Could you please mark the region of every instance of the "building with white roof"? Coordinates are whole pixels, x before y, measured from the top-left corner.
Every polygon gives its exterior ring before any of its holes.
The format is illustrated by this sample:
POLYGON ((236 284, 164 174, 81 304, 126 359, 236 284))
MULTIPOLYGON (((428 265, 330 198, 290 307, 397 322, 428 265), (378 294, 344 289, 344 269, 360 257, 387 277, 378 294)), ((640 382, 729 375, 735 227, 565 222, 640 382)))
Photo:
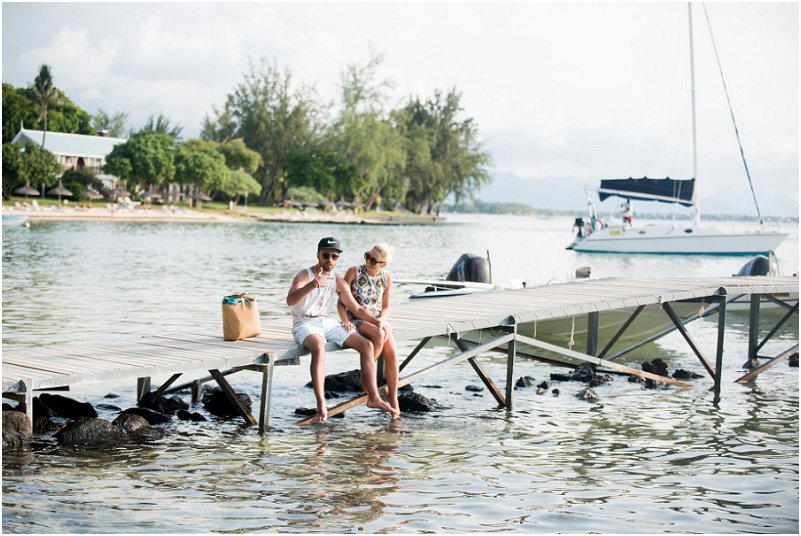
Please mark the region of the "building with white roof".
POLYGON ((53 132, 48 131, 45 136, 43 131, 24 129, 23 127, 13 139, 11 143, 32 143, 41 147, 44 137, 44 149, 55 155, 64 172, 70 169, 83 169, 90 171, 110 189, 114 187, 117 177, 103 174, 103 167, 106 162, 106 158, 116 144, 127 142, 127 138, 122 138, 53 132))

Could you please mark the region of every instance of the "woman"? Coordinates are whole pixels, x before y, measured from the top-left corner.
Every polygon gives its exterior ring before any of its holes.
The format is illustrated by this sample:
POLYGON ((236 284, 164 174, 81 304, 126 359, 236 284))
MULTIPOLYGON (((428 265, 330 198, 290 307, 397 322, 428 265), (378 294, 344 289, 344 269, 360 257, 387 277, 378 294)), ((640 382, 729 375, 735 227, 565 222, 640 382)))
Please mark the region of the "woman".
POLYGON ((343 326, 349 331, 355 329, 363 336, 372 341, 375 350, 374 360, 383 354, 385 359, 384 373, 387 389, 387 403, 399 412, 397 395, 399 372, 396 346, 391 328, 386 321, 390 313, 391 303, 392 278, 385 269, 391 260, 392 250, 389 246, 379 243, 364 254, 365 261, 363 265, 349 267, 344 276, 357 303, 377 319, 379 323, 375 324, 356 318, 340 300, 338 309, 343 326))

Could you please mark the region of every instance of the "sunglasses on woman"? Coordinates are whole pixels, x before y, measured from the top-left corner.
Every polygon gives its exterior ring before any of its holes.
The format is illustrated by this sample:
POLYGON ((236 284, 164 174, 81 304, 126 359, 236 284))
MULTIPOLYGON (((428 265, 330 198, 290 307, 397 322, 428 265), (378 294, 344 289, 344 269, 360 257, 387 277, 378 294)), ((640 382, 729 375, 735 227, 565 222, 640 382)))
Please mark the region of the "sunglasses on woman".
POLYGON ((365 258, 367 262, 373 265, 382 265, 386 264, 386 261, 380 261, 376 259, 369 254, 369 252, 365 252, 365 258))
POLYGON ((339 259, 340 255, 336 253, 323 252, 321 255, 324 260, 333 260, 335 261, 339 259))

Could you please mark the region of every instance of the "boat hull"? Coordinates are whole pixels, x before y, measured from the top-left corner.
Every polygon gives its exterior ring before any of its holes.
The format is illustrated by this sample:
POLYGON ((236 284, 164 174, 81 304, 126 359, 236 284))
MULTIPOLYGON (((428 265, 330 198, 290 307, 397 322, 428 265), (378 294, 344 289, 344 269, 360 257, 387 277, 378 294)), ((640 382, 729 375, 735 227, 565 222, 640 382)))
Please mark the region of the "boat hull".
POLYGON ((732 255, 752 255, 764 253, 776 249, 786 237, 785 233, 761 231, 732 234, 722 232, 715 229, 689 226, 657 225, 641 227, 611 227, 594 231, 588 236, 576 239, 568 248, 578 252, 595 253, 679 254, 732 255))

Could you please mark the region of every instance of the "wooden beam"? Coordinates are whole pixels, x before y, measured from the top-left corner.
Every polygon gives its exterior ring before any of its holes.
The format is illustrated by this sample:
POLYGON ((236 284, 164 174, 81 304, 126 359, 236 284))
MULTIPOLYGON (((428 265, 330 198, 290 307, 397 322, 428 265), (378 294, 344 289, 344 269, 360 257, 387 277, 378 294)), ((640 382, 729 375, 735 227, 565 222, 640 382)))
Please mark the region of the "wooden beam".
POLYGON ((575 359, 617 370, 628 374, 645 378, 682 387, 689 387, 691 385, 668 377, 661 376, 641 370, 636 369, 596 357, 587 355, 576 351, 570 350, 532 338, 517 334, 516 338, 518 342, 560 354, 575 359))
POLYGON ((760 366, 754 370, 735 380, 736 383, 745 383, 753 379, 766 370, 772 367, 780 361, 787 358, 792 354, 798 352, 799 348, 798 343, 781 354, 773 358, 768 362, 760 366))
POLYGON ((678 316, 672 308, 669 303, 663 303, 662 307, 665 312, 673 322, 676 328, 681 334, 707 371, 710 376, 714 381, 716 377, 716 372, 711 364, 701 352, 695 342, 689 334, 684 326, 683 321, 678 316))
POLYGON ((211 369, 209 371, 212 376, 231 402, 235 405, 246 422, 251 425, 257 424, 256 420, 247 408, 241 401, 223 375, 218 369, 211 369))
MULTIPOLYGON (((399 380, 398 387, 402 387, 423 376, 443 366, 460 362, 485 352, 501 345, 505 344, 514 338, 514 334, 506 334, 493 340, 465 351, 413 373, 406 377, 399 380)), ((363 394, 335 406, 327 411, 329 418, 367 401, 367 395, 363 394)), ((301 425, 306 425, 316 421, 316 415, 299 420, 296 424, 301 425)), ((386 386, 379 387, 379 394, 386 394, 386 386)))
MULTIPOLYGON (((474 358, 468 358, 468 362, 474 370, 498 403, 500 408, 506 406, 505 398, 489 376, 480 366, 474 358)), ((462 339, 456 339, 456 343, 460 350, 465 351, 469 350, 470 346, 462 339)))

